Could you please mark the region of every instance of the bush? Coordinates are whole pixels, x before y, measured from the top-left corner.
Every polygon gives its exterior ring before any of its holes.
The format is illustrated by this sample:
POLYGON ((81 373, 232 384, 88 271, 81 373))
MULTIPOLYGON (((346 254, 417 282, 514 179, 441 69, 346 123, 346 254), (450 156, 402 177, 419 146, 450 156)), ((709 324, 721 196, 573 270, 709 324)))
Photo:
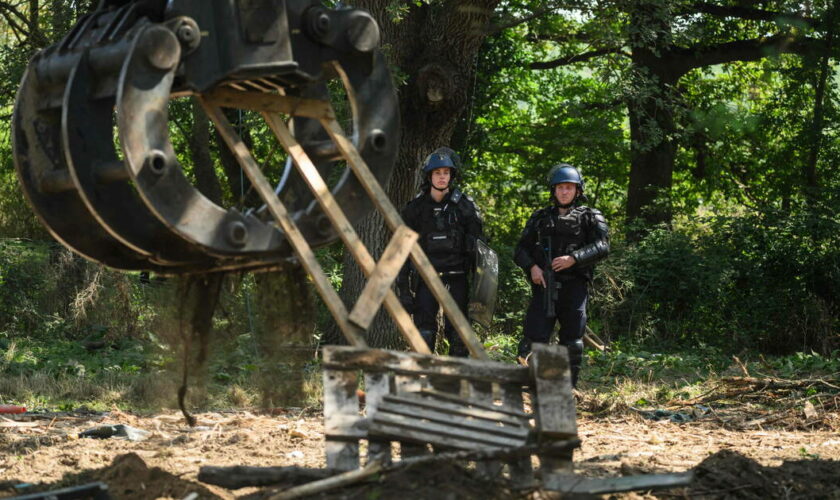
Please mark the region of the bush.
POLYGON ((637 244, 617 249, 598 273, 592 316, 600 319, 602 334, 615 337, 628 337, 635 341, 654 339, 683 342, 704 342, 714 345, 755 349, 771 353, 788 353, 799 350, 829 353, 840 346, 838 323, 840 288, 840 226, 832 212, 810 209, 794 213, 772 212, 758 215, 722 216, 710 219, 694 230, 654 230, 637 244))

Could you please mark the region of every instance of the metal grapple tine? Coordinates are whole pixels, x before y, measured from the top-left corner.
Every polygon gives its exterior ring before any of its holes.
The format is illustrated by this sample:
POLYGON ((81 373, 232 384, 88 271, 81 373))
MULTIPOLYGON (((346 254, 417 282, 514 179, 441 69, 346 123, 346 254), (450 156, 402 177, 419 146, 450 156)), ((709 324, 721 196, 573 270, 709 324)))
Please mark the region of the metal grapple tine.
POLYGON ((173 232, 208 253, 220 257, 246 258, 250 261, 257 260, 262 256, 290 255, 291 250, 285 242, 282 233, 272 225, 232 209, 227 211, 210 201, 193 186, 184 174, 169 139, 168 128, 168 103, 174 75, 180 55, 180 45, 174 34, 162 25, 152 25, 139 32, 130 50, 119 80, 116 102, 120 143, 128 170, 140 196, 150 211, 173 232))
POLYGON ((156 264, 174 267, 187 265, 205 267, 214 262, 198 248, 178 236, 152 215, 129 182, 130 176, 127 168, 117 154, 113 143, 115 99, 111 96, 96 99, 94 92, 98 78, 92 70, 88 52, 82 56, 70 75, 65 91, 62 113, 62 147, 71 176, 81 198, 99 224, 114 238, 156 264))
POLYGON ((35 210, 36 214, 54 238, 84 257, 113 268, 126 270, 147 268, 155 270, 161 268, 142 255, 115 239, 103 229, 82 201, 71 178, 61 150, 61 108, 38 109, 44 100, 41 94, 35 58, 27 69, 18 92, 13 118, 13 150, 16 168, 24 194, 35 210))

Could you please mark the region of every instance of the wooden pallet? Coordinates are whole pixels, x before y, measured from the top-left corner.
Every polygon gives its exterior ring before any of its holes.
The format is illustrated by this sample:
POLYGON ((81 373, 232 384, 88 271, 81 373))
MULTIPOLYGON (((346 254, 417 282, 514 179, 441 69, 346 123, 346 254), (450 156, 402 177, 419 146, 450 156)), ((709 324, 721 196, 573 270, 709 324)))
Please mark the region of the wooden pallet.
MULTIPOLYGON (((548 444, 577 438, 576 424, 567 351, 563 346, 535 345, 531 368, 496 362, 350 347, 329 346, 324 348, 325 423, 327 467, 338 470, 352 470, 360 467, 364 458, 360 454, 360 441, 368 445, 367 462, 375 459, 387 463, 399 459, 457 450, 490 450, 523 447, 532 443, 548 444), (363 381, 365 392, 365 406, 361 405, 356 394, 363 381), (525 394, 531 402, 526 408, 525 394), (399 454, 393 444, 399 442, 399 454)), ((497 475, 505 469, 513 480, 532 481, 531 455, 526 455, 503 461, 482 461, 478 468, 488 475, 497 475)), ((537 452, 544 473, 570 473, 572 452, 565 449, 555 453, 537 452)))

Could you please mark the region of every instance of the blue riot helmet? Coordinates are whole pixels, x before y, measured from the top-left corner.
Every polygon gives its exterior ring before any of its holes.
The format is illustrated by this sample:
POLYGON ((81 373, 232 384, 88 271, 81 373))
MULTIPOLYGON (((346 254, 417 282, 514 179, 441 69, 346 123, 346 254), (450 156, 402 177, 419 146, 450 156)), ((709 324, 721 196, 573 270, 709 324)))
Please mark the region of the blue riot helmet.
POLYGON ((453 173, 460 168, 460 159, 457 153, 448 147, 442 147, 437 149, 427 156, 423 164, 422 170, 425 177, 435 169, 440 168, 449 168, 453 169, 453 173))
POLYGON ((578 185, 578 193, 576 198, 586 199, 584 192, 584 181, 582 176, 577 168, 567 163, 561 163, 551 168, 547 178, 549 188, 552 198, 554 197, 553 191, 555 186, 562 183, 572 183, 578 185))
POLYGON ((548 177, 548 184, 550 189, 553 189, 555 185, 562 183, 572 183, 577 184, 583 193, 584 187, 584 181, 578 169, 570 164, 562 163, 551 168, 548 177))
POLYGON ((432 171, 439 168, 450 168, 451 177, 450 178, 449 186, 454 184, 458 176, 461 165, 460 159, 457 153, 448 147, 442 147, 437 149, 427 156, 422 166, 424 182, 429 182, 430 176, 432 171))

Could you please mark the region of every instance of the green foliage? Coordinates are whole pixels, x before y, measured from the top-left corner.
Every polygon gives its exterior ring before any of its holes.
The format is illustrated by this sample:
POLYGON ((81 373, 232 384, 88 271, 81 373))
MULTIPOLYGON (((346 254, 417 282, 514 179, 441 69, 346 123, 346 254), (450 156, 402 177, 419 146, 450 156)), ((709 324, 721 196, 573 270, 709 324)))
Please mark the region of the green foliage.
POLYGON ((585 380, 602 381, 623 377, 635 380, 664 379, 675 379, 682 378, 691 381, 705 378, 711 373, 721 373, 731 362, 726 353, 719 348, 704 344, 700 344, 681 349, 673 345, 669 348, 658 343, 639 344, 635 345, 621 342, 614 342, 606 352, 593 350, 587 352, 586 366, 582 373, 585 380))
POLYGON ((602 333, 615 337, 628 337, 636 340, 654 338, 669 341, 700 341, 723 347, 751 348, 776 353, 810 350, 826 353, 838 348, 840 280, 840 228, 833 211, 815 208, 798 212, 773 212, 759 215, 719 216, 710 219, 698 230, 655 230, 637 245, 617 249, 597 280, 594 316, 601 318, 602 333))

